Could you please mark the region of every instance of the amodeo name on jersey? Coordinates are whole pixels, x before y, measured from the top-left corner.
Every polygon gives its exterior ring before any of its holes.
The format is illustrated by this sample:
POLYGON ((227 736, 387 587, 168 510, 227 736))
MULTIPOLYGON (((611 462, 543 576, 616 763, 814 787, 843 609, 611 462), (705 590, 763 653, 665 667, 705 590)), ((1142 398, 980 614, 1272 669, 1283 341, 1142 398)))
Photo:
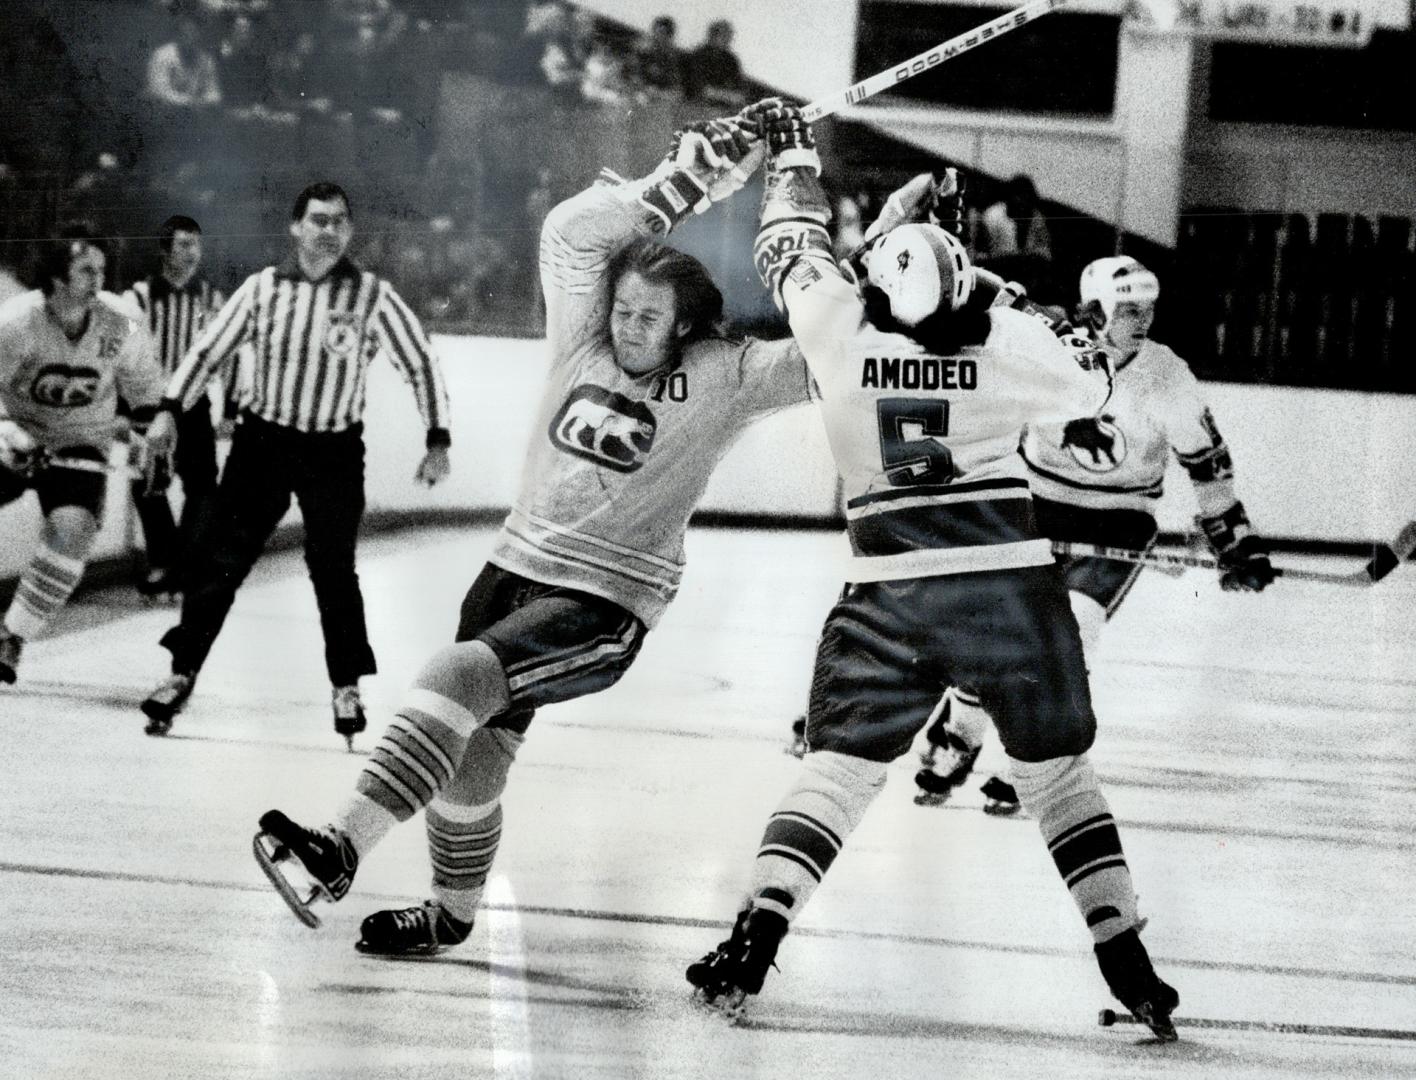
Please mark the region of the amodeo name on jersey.
POLYGON ((951 357, 865 357, 862 362, 861 389, 943 390, 975 390, 978 384, 976 360, 951 357))

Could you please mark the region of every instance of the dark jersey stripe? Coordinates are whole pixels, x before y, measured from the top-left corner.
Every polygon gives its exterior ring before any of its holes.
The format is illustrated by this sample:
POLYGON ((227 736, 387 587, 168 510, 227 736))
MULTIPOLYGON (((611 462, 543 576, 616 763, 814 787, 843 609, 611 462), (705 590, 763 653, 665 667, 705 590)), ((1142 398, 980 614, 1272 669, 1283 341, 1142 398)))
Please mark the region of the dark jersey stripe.
POLYGON ((848 520, 848 530, 854 554, 861 556, 886 556, 919 550, 960 548, 1038 540, 1031 499, 1014 497, 1005 499, 984 499, 880 511, 869 516, 848 520))

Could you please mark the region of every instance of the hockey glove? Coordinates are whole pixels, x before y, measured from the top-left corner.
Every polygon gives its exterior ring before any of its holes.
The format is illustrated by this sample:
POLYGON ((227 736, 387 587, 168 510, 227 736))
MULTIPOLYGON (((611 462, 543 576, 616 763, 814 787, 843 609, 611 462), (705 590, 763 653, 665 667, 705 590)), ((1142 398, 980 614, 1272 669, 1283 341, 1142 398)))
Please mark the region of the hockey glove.
POLYGON ((691 212, 703 214, 712 204, 730 196, 745 184, 765 156, 765 147, 749 126, 745 127, 736 117, 690 124, 676 132, 668 156, 649 179, 640 201, 657 216, 663 231, 667 232, 691 212))
POLYGON ((1269 560, 1265 546, 1251 531, 1248 519, 1242 503, 1237 502, 1222 514, 1212 517, 1201 517, 1197 519, 1217 557, 1221 578, 1221 587, 1227 591, 1261 591, 1275 580, 1277 575, 1269 560))
POLYGON ((21 475, 28 475, 36 468, 39 457, 39 447, 31 435, 15 421, 0 418, 0 466, 21 475))
POLYGON ((759 133, 765 140, 778 168, 784 169, 797 167, 810 168, 815 175, 820 175, 821 165, 811 125, 804 119, 800 107, 790 104, 780 97, 770 97, 748 106, 739 114, 739 118, 759 133))

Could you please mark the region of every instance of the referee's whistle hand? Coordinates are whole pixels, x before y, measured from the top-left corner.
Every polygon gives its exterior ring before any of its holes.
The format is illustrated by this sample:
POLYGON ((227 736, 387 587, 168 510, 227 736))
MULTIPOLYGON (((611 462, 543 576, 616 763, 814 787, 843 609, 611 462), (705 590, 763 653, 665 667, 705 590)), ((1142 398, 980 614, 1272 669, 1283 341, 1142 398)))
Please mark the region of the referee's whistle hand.
POLYGON ((149 425, 144 439, 146 451, 152 456, 166 456, 171 454, 175 448, 177 437, 175 420, 169 411, 163 410, 157 414, 149 425))
POLYGON ((435 447, 428 450, 422 460, 415 474, 415 481, 430 488, 445 479, 450 474, 450 462, 447 447, 435 447))

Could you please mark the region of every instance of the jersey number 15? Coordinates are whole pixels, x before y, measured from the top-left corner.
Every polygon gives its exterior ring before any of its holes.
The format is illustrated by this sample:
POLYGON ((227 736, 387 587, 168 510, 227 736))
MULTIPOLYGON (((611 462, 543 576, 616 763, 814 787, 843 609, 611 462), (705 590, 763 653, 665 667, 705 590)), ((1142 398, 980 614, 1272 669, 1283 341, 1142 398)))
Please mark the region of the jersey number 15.
POLYGON ((954 478, 955 472, 951 451, 930 436, 946 437, 949 433, 949 401, 940 399, 902 398, 884 398, 876 400, 882 460, 888 482, 896 486, 949 483, 954 478))

